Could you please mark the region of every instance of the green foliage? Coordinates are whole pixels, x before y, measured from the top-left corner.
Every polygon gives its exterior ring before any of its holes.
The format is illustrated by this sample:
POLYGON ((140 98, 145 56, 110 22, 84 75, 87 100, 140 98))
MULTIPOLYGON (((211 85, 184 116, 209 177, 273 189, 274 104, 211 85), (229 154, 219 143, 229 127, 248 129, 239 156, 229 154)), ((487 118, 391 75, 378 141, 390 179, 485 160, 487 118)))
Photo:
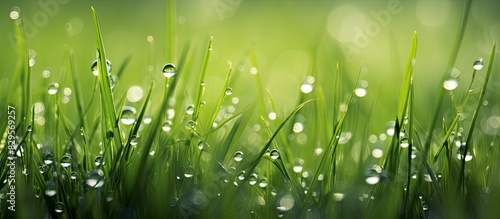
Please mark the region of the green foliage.
MULTIPOLYGON (((271 91, 263 88, 258 56, 252 47, 244 56, 253 69, 255 95, 245 104, 230 98, 234 81, 233 66, 229 60, 227 73, 214 103, 207 103, 206 82, 214 42, 218 40, 210 36, 204 58, 199 60, 190 44, 177 56, 174 33, 175 1, 168 1, 166 51, 168 60, 176 63, 174 76, 165 78, 164 87, 152 82, 136 113, 125 112, 129 103, 124 95, 114 91, 113 79, 108 69, 105 48, 96 11, 92 8, 96 37, 96 57, 98 74, 93 87, 83 90, 76 65, 75 51, 71 48, 66 56, 75 98, 75 108, 62 107, 60 91, 40 95, 46 105, 46 119, 43 125, 35 123, 35 107, 33 103, 30 67, 28 63, 28 45, 24 41, 22 26, 18 23, 14 26, 17 36, 18 64, 8 89, 10 94, 21 93, 21 100, 8 96, 0 101, 2 110, 14 105, 19 114, 13 121, 18 145, 13 156, 8 148, 10 123, 1 123, 0 180, 0 218, 230 218, 429 218, 492 218, 500 213, 494 206, 500 194, 499 153, 499 134, 491 136, 476 128, 494 69, 496 46, 492 48, 484 77, 474 68, 469 86, 460 100, 451 95, 453 119, 441 112, 441 102, 437 106, 429 129, 420 128, 420 119, 416 114, 414 78, 419 77, 416 65, 418 42, 414 32, 404 70, 393 121, 388 139, 369 135, 369 127, 381 124, 364 124, 364 117, 371 117, 372 107, 366 112, 357 93, 364 65, 360 67, 354 82, 343 76, 351 74, 339 63, 329 66, 335 74, 328 86, 317 85, 311 92, 297 91, 300 97, 296 106, 287 111, 281 109, 271 91), (10 211, 6 198, 12 184, 16 186, 16 211, 10 211), (15 184, 7 181, 12 171, 5 164, 15 159, 15 184), (196 81, 195 90, 186 89, 189 81, 196 81), (185 101, 192 101, 192 109, 186 110, 185 101), (377 149, 385 155, 370 156, 377 149), (481 84, 474 83, 476 78, 484 78, 481 84), (474 100, 474 107, 469 107, 469 99, 474 100), (442 129, 434 127, 442 120, 442 129), (473 117, 463 119, 465 112, 473 117), (70 118, 74 113, 77 119, 70 118)), ((464 32, 467 15, 463 17, 450 63, 450 69, 454 64, 464 32)), ((118 75, 126 77, 128 59, 120 66, 118 75)), ((316 66, 311 66, 309 72, 312 78, 319 78, 316 66)), ((437 100, 446 99, 446 90, 440 87, 437 100)), ((6 114, 0 114, 3 122, 8 120, 6 114)))

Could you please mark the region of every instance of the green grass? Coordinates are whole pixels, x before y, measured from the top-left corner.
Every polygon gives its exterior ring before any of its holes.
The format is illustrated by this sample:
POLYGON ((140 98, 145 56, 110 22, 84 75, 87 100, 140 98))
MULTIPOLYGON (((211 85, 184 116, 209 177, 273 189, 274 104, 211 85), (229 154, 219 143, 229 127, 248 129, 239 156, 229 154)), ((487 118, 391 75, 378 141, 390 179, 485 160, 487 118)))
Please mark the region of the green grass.
MULTIPOLYGON (((199 49, 186 44, 178 55, 175 34, 175 1, 168 1, 167 18, 166 63, 175 63, 175 75, 159 85, 153 81, 138 106, 131 125, 121 120, 128 115, 125 110, 129 103, 125 94, 116 92, 110 82, 112 75, 107 69, 105 46, 96 10, 92 9, 96 38, 96 55, 98 75, 93 86, 84 88, 79 79, 81 70, 77 69, 75 52, 71 47, 65 55, 74 97, 74 109, 61 103, 61 89, 53 94, 33 95, 31 68, 28 64, 28 46, 23 37, 23 27, 17 23, 14 27, 17 38, 18 62, 8 88, 9 95, 0 101, 2 111, 12 105, 16 110, 15 127, 6 122, 1 123, 0 182, 8 181, 11 167, 4 165, 15 156, 15 183, 0 183, 0 218, 237 218, 493 218, 500 214, 495 205, 500 198, 499 135, 489 135, 477 128, 486 96, 494 92, 489 87, 494 69, 496 46, 492 47, 485 70, 470 69, 472 77, 467 90, 446 91, 441 85, 449 77, 447 72, 438 87, 437 103, 432 113, 430 127, 425 129, 415 111, 423 109, 414 102, 419 93, 413 79, 421 77, 416 60, 425 59, 425 54, 417 54, 418 40, 416 31, 408 42, 408 56, 403 72, 394 72, 402 75, 398 99, 392 100, 396 106, 391 135, 384 139, 370 134, 372 125, 384 128, 386 124, 365 124, 373 115, 373 108, 380 95, 367 108, 356 92, 363 77, 363 62, 357 72, 348 72, 341 63, 328 64, 335 79, 326 86, 310 82, 315 88, 310 92, 304 92, 297 88, 298 102, 290 111, 277 104, 277 98, 270 89, 266 89, 260 75, 270 70, 259 66, 260 60, 254 48, 249 48, 242 61, 257 71, 243 87, 232 87, 238 78, 230 60, 223 85, 215 90, 217 96, 209 98, 206 85, 212 54, 219 40, 208 36, 205 46, 199 49), (35 123, 36 111, 33 99, 42 99, 45 105, 45 125, 35 123), (233 90, 254 90, 253 99, 235 104, 233 90), (9 211, 8 194, 12 185, 16 188, 16 211, 9 211), (9 155, 8 144, 10 130, 15 130, 16 155, 9 155), (383 150, 383 156, 376 158, 370 155, 374 149, 383 150), (444 100, 451 102, 450 109, 442 109, 444 100), (354 80, 348 79, 350 74, 358 74, 354 80)), ((469 5, 461 22, 447 69, 454 67, 466 26, 469 5)), ((119 77, 125 77, 130 58, 117 68, 119 77)), ((310 66, 307 74, 318 80, 321 76, 316 66, 310 66)), ((1 113, 2 121, 8 121, 7 113, 1 113)))

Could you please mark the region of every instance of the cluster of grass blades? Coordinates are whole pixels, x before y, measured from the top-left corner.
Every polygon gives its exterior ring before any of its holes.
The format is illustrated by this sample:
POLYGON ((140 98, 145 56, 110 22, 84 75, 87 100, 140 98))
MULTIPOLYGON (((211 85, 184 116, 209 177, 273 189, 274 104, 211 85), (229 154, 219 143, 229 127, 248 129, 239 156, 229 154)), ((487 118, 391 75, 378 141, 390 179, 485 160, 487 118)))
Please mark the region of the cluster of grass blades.
MULTIPOLYGON (((91 101, 85 102, 76 67, 75 52, 70 49, 67 55, 76 107, 77 120, 72 121, 62 105, 58 84, 51 83, 47 92, 41 97, 45 105, 45 125, 35 123, 36 105, 32 104, 31 77, 26 44, 20 23, 15 24, 19 54, 16 73, 8 90, 9 94, 21 94, 20 100, 11 96, 0 102, 2 110, 14 105, 17 112, 15 131, 18 146, 13 156, 7 147, 10 125, 1 122, 0 164, 0 218, 233 218, 237 217, 252 218, 385 218, 488 218, 500 214, 494 207, 500 187, 498 135, 488 136, 475 130, 492 71, 496 46, 492 48, 483 82, 478 86, 475 80, 484 64, 481 59, 475 62, 469 87, 462 99, 452 97, 454 117, 450 120, 441 113, 440 104, 433 114, 436 120, 427 131, 416 126, 414 96, 418 94, 413 83, 415 62, 417 55, 417 33, 413 35, 399 95, 397 110, 388 139, 369 139, 366 127, 354 127, 359 107, 354 104, 362 66, 354 83, 340 79, 346 73, 339 63, 332 67, 335 77, 332 89, 312 88, 315 78, 321 77, 312 69, 305 83, 296 107, 286 114, 281 114, 271 91, 263 89, 257 57, 252 49, 247 53, 255 83, 256 97, 245 105, 232 98, 233 66, 229 61, 227 74, 216 104, 205 103, 205 82, 214 40, 210 37, 200 69, 193 69, 193 50, 187 45, 177 57, 173 23, 168 21, 166 45, 168 62, 162 70, 165 80, 163 87, 152 82, 138 110, 127 105, 125 95, 113 92, 114 82, 107 59, 96 11, 92 7, 97 42, 95 69, 97 75, 91 101), (297 142, 304 141, 305 135, 312 146, 309 154, 297 154, 297 142), (180 89, 188 86, 190 75, 198 75, 196 89, 191 92, 180 89), (375 159, 366 159, 363 154, 371 153, 376 144, 384 154, 375 159), (10 210, 8 199, 11 186, 15 186, 15 211, 10 210), (15 159, 15 182, 7 180, 12 172, 5 164, 15 159), (465 122, 462 116, 471 100, 475 101, 469 114, 473 116, 465 122), (159 102, 152 102, 155 89, 164 95, 159 102), (442 132, 435 132, 435 126, 442 120, 442 132), (339 84, 354 84, 348 90, 343 90, 339 84), (89 118, 89 111, 97 111, 96 118, 89 118), (350 131, 354 129, 364 134, 354 136, 350 131), (185 99, 192 99, 192 104, 182 105, 185 99), (480 89, 479 95, 471 91, 480 89)), ((456 44, 449 66, 453 66, 461 40, 461 35, 456 44)), ((440 87, 439 101, 445 98, 446 88, 440 87)), ((175 11, 170 6, 168 20, 173 20, 175 11)), ((125 70, 127 59, 118 71, 119 76, 125 70)), ((459 29, 462 36, 465 25, 463 21, 459 29)), ((7 114, 1 114, 2 121, 7 121, 7 114)))

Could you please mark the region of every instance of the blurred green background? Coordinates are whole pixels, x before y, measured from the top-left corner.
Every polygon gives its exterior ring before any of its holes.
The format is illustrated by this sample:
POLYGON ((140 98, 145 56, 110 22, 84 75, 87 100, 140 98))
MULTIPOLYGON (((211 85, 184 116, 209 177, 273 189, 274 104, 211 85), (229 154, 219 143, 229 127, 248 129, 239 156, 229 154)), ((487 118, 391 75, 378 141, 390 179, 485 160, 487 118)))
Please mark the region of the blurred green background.
MULTIPOLYGON (((248 58, 248 50, 254 47, 259 64, 259 70, 264 84, 271 92, 281 113, 290 112, 296 105, 305 76, 313 74, 316 78, 315 87, 323 87, 329 99, 332 95, 332 83, 336 63, 340 62, 342 69, 342 88, 346 93, 354 85, 358 70, 363 62, 362 80, 368 82, 366 96, 358 98, 361 112, 371 119, 374 132, 384 133, 386 122, 394 118, 403 70, 409 50, 413 31, 417 31, 419 38, 416 65, 415 82, 417 127, 427 127, 440 80, 447 71, 446 67, 457 33, 457 28, 465 6, 465 1, 448 0, 394 1, 313 1, 189 0, 176 2, 176 13, 175 30, 177 55, 187 44, 193 53, 193 60, 191 69, 192 89, 185 89, 194 97, 194 87, 209 37, 214 36, 214 49, 210 62, 207 80, 207 96, 216 98, 227 71, 227 60, 231 60, 235 67, 237 80, 230 81, 235 93, 242 100, 250 100, 255 94, 249 71, 252 66, 248 58)), ((54 0, 24 1, 16 0, 3 0, 0 5, 0 86, 6 87, 15 69, 17 52, 13 39, 13 22, 11 11, 19 11, 25 26, 25 34, 36 63, 32 67, 33 102, 37 102, 52 81, 59 82, 61 88, 72 87, 70 75, 66 69, 69 47, 74 50, 82 87, 90 93, 95 79, 90 70, 90 65, 95 58, 95 34, 90 5, 97 9, 107 55, 116 70, 130 56, 130 61, 114 92, 119 96, 123 96, 131 85, 138 85, 147 90, 152 76, 161 85, 164 79, 160 68, 167 62, 177 62, 165 59, 166 0, 133 1, 104 0, 98 1, 54 0), (45 70, 51 71, 48 79, 41 76, 45 70)), ((483 57, 486 63, 491 47, 500 39, 500 18, 497 14, 500 2, 492 0, 478 0, 473 2, 472 8, 463 42, 454 67, 460 72, 460 86, 454 91, 458 97, 462 97, 470 79, 473 59, 483 57)), ((500 108, 498 104, 500 81, 499 73, 494 71, 487 95, 488 105, 481 123, 484 130, 496 133, 500 122, 500 108), (496 122, 487 122, 494 117, 496 122)), ((159 90, 156 98, 162 98, 159 90)), ((187 104, 193 100, 184 100, 187 104)))

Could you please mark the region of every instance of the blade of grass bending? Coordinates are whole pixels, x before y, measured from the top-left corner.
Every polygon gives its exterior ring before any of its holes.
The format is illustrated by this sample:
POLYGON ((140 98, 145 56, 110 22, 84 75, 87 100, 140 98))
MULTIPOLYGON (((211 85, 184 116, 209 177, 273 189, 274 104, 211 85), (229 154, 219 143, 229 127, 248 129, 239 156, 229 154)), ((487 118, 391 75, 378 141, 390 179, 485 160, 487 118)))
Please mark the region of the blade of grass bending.
MULTIPOLYGON (((458 55, 465 31, 467 25, 468 19, 471 9, 472 0, 467 0, 463 15, 458 27, 458 32, 457 37, 454 43, 450 57, 446 69, 446 71, 441 80, 439 84, 443 84, 445 80, 447 80, 448 75, 448 71, 452 71, 451 70, 455 64, 458 55)), ((441 85, 437 95, 436 103, 434 104, 433 115, 430 126, 428 130, 428 135, 425 142, 424 151, 427 154, 430 149, 431 144, 434 131, 435 128, 440 115, 439 113, 443 102, 444 95, 445 89, 441 85)))
POLYGON ((213 128, 214 128, 213 125, 217 117, 218 113, 221 108, 223 102, 226 96, 226 91, 228 87, 232 72, 232 65, 231 61, 226 62, 229 64, 228 71, 223 87, 222 88, 221 96, 220 94, 216 107, 209 124, 209 132, 208 130, 207 135, 212 132, 213 128))
POLYGON ((205 56, 200 77, 197 86, 197 91, 194 106, 194 112, 192 118, 192 120, 196 123, 198 117, 200 112, 200 104, 202 100, 205 88, 204 83, 206 77, 206 73, 208 68, 208 64, 210 59, 210 55, 212 50, 213 36, 211 36, 209 41, 207 50, 205 56))
POLYGON ((476 123, 480 108, 481 108, 488 83, 490 78, 491 72, 493 65, 496 49, 496 45, 493 45, 490 55, 488 63, 488 66, 483 85, 481 89, 481 91, 471 122, 468 135, 467 138, 466 143, 461 160, 461 168, 458 183, 459 181, 459 187, 464 186, 463 191, 465 191, 465 161, 466 163, 465 157, 468 153, 469 147, 472 147, 471 142, 472 144, 472 139, 475 125, 476 123))
POLYGON ((95 8, 91 7, 93 15, 95 27, 97 42, 97 49, 98 71, 99 72, 98 77, 100 86, 101 98, 102 111, 101 112, 103 125, 102 129, 103 139, 103 145, 110 145, 110 151, 109 155, 110 161, 114 161, 115 152, 117 148, 122 146, 121 133, 117 122, 115 109, 113 96, 110 85, 109 80, 109 76, 107 70, 105 52, 102 38, 97 15, 95 8), (113 135, 112 140, 114 144, 110 144, 109 133, 110 131, 113 135))

